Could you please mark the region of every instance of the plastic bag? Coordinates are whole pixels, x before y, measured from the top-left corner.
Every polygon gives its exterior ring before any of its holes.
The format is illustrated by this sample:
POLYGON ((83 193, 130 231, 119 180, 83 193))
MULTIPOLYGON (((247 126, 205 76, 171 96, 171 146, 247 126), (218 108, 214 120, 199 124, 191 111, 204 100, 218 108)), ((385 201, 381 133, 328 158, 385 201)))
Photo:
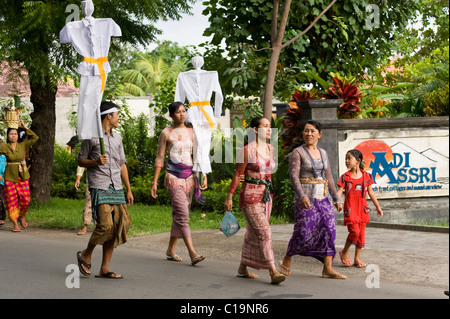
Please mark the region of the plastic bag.
POLYGON ((239 223, 235 216, 229 211, 227 211, 224 216, 220 226, 220 231, 222 231, 223 232, 225 236, 229 237, 235 234, 239 231, 240 227, 239 223))

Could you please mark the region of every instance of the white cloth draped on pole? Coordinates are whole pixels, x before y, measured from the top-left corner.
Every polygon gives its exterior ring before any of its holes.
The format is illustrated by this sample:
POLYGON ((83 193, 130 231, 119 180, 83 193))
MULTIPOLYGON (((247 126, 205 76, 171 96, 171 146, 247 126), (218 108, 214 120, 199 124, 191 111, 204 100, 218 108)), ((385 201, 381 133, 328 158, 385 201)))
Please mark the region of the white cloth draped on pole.
POLYGON ((191 61, 195 69, 178 74, 175 96, 175 101, 185 102, 186 98, 189 102, 190 106, 187 112, 186 122, 192 123, 195 135, 194 152, 194 164, 193 171, 197 173, 201 171, 204 175, 212 171, 209 156, 212 130, 217 120, 215 119, 220 117, 222 110, 223 97, 220 85, 217 71, 207 71, 200 69, 203 65, 204 61, 202 57, 193 57, 191 61), (210 103, 213 91, 215 94, 214 113, 210 103))
POLYGON ((77 69, 77 73, 81 74, 78 109, 77 114, 78 128, 77 133, 80 140, 102 137, 99 109, 103 94, 108 73, 111 71, 110 65, 107 58, 110 46, 111 37, 119 37, 122 35, 120 27, 110 18, 104 18, 96 19, 92 17, 94 6, 91 0, 82 1, 82 7, 85 17, 80 21, 76 21, 68 22, 60 32, 60 43, 71 43, 75 49, 83 58, 77 69))

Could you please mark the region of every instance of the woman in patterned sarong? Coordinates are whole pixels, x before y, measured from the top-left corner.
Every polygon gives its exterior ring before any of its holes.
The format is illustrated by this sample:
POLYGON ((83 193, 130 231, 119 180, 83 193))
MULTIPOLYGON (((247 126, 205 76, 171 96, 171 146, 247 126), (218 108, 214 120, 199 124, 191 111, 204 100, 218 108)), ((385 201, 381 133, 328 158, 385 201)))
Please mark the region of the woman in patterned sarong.
POLYGON ((243 212, 246 219, 246 232, 242 249, 241 262, 238 271, 238 277, 256 279, 259 277, 248 271, 247 267, 258 269, 268 269, 271 277, 271 284, 278 284, 285 280, 285 276, 279 273, 275 266, 274 256, 272 248, 272 239, 269 221, 271 215, 273 195, 271 193, 272 188, 271 179, 271 172, 275 167, 275 163, 273 157, 273 147, 267 141, 271 136, 270 122, 264 118, 256 118, 251 121, 250 127, 253 128, 257 138, 242 148, 237 156, 235 173, 233 177, 225 204, 225 208, 231 212, 232 206, 232 196, 236 190, 240 182, 240 176, 245 174, 245 179, 239 197, 239 207, 243 212))
POLYGON ((325 150, 318 148, 318 141, 322 135, 320 122, 310 121, 305 125, 303 132, 304 144, 292 151, 289 161, 290 179, 295 192, 294 203, 295 227, 285 255, 281 265, 281 272, 286 275, 290 275, 291 260, 293 255, 312 256, 323 263, 322 277, 326 278, 345 279, 344 275, 337 273, 332 267, 332 261, 336 252, 335 248, 336 224, 332 200, 336 206, 343 205, 337 203, 338 197, 331 171, 327 154, 325 150))
POLYGON ((168 248, 166 252, 166 259, 173 261, 180 262, 183 260, 175 252, 176 244, 179 238, 183 238, 189 253, 192 266, 204 260, 205 257, 197 254, 193 246, 189 224, 189 212, 192 198, 194 191, 198 192, 207 188, 207 180, 205 175, 201 187, 192 171, 193 165, 193 156, 194 136, 193 129, 185 126, 186 114, 185 106, 180 102, 173 102, 169 108, 169 113, 173 120, 173 125, 163 130, 159 138, 159 145, 155 162, 155 168, 154 179, 151 191, 152 197, 156 198, 158 180, 161 170, 164 166, 164 162, 166 151, 169 155, 166 167, 166 174, 164 184, 168 189, 172 203, 172 212, 173 218, 172 223, 171 234, 168 248))
POLYGON ((26 132, 28 138, 22 141, 20 140, 18 128, 8 128, 7 133, 7 144, 0 145, 0 154, 4 154, 7 159, 7 164, 4 176, 5 183, 4 188, 4 195, 5 205, 8 212, 9 219, 13 222, 14 226, 12 232, 21 232, 18 223, 19 222, 23 229, 28 227, 25 217, 29 207, 30 201, 30 196, 29 181, 30 175, 25 160, 25 155, 27 150, 36 143, 39 138, 35 133, 26 127, 23 121, 21 121, 21 126, 26 132))

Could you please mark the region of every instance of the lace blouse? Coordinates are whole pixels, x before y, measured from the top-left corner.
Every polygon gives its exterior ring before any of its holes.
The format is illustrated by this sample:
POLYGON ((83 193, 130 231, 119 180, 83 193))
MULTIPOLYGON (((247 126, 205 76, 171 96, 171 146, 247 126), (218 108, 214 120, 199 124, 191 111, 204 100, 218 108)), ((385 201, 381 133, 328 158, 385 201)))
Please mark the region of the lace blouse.
POLYGON ((319 148, 321 158, 317 159, 313 159, 307 149, 302 145, 292 151, 289 158, 290 180, 293 186, 295 193, 294 199, 297 204, 304 196, 308 196, 312 204, 315 197, 319 199, 327 197, 330 199, 330 194, 333 202, 339 201, 336 188, 329 163, 328 155, 325 150, 319 148), (321 179, 326 180, 326 184, 322 184, 311 183, 310 180, 321 179), (328 192, 325 192, 324 185, 328 186, 328 192))
MULTIPOLYGON (((252 142, 242 148, 239 152, 237 156, 235 173, 230 186, 229 193, 234 194, 240 182, 239 175, 243 175, 253 177, 264 180, 268 179, 272 180, 271 175, 272 172, 275 167, 275 163, 273 157, 273 146, 269 144, 269 158, 266 160, 257 152, 256 143, 252 142)), ((266 185, 257 185, 244 182, 240 191, 239 204, 240 209, 257 204, 263 199, 266 188, 266 185)), ((271 199, 273 196, 271 193, 271 199)))

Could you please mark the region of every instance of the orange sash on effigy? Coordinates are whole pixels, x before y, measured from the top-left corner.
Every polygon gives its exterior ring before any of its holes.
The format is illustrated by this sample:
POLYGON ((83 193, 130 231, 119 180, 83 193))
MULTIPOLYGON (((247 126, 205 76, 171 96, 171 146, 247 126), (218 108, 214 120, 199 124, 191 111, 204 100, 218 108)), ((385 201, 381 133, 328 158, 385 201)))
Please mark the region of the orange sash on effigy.
POLYGON ((200 101, 198 102, 194 102, 190 103, 190 106, 193 107, 197 107, 197 106, 201 108, 201 110, 205 117, 208 121, 210 125, 211 131, 213 128, 213 122, 211 118, 208 113, 204 110, 204 106, 209 105, 210 105, 210 102, 208 101, 200 101))
POLYGON ((99 57, 98 59, 92 58, 84 57, 83 62, 92 63, 93 63, 97 64, 100 74, 100 76, 102 80, 102 84, 101 91, 103 92, 105 88, 106 76, 105 71, 103 65, 103 63, 108 62, 108 57, 99 57))

